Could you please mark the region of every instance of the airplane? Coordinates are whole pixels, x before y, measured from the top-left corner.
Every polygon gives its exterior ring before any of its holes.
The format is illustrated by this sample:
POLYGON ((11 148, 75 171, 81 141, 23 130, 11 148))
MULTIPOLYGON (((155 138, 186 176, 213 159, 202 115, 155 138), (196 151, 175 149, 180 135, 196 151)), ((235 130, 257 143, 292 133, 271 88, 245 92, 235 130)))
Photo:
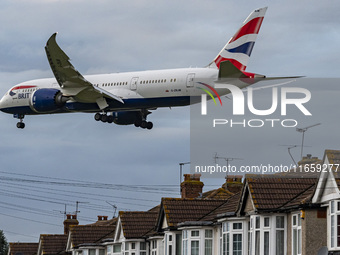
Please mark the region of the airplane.
POLYGON ((221 88, 214 89, 216 82, 227 79, 229 83, 234 81, 241 89, 266 78, 266 76, 245 71, 267 8, 267 7, 253 10, 239 29, 210 64, 202 68, 188 68, 146 71, 119 73, 91 75, 84 76, 78 72, 70 62, 69 58, 56 42, 56 33, 49 38, 46 44, 45 52, 55 78, 31 80, 14 86, 7 91, 0 101, 0 111, 11 114, 18 119, 17 128, 22 129, 26 126, 23 120, 26 115, 50 114, 80 112, 95 113, 94 118, 99 121, 121 125, 134 125, 145 129, 153 129, 153 123, 147 120, 147 116, 155 109, 162 107, 186 106, 200 101, 191 99, 200 97, 203 92, 200 87, 204 86, 216 92, 218 96, 230 93, 229 89, 221 88))

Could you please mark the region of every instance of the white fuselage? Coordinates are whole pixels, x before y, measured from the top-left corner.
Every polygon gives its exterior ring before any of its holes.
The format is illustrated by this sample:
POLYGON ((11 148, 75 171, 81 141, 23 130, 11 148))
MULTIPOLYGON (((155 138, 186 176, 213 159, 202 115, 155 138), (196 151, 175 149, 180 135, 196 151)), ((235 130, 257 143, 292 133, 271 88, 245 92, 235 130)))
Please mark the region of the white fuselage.
MULTIPOLYGON (((105 111, 133 110, 134 109, 149 109, 163 107, 181 106, 190 104, 190 97, 202 95, 202 90, 198 89, 200 83, 204 83, 214 87, 214 83, 218 78, 218 69, 210 68, 185 68, 181 69, 173 69, 149 71, 118 73, 109 74, 91 75, 83 77, 95 86, 122 98, 125 103, 118 106, 112 105, 105 111)), ((61 89, 55 78, 48 79, 43 79, 33 80, 21 83, 11 88, 3 97, 0 102, 0 109, 5 112, 16 114, 39 114, 30 109, 30 98, 33 92, 39 89, 46 88, 61 89)), ((88 102, 81 102, 83 106, 78 109, 76 105, 63 112, 75 111, 98 112, 99 110, 96 104, 91 104, 88 102)), ((226 94, 227 90, 217 90, 220 95, 226 94)), ((72 103, 71 99, 68 104, 72 103)))

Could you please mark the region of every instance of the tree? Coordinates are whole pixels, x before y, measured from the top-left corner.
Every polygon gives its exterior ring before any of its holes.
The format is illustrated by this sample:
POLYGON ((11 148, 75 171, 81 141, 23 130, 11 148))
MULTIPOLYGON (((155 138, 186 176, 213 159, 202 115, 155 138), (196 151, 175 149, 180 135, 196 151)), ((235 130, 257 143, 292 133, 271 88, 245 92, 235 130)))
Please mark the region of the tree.
POLYGON ((8 244, 5 236, 2 230, 0 230, 0 255, 7 255, 8 251, 8 244))

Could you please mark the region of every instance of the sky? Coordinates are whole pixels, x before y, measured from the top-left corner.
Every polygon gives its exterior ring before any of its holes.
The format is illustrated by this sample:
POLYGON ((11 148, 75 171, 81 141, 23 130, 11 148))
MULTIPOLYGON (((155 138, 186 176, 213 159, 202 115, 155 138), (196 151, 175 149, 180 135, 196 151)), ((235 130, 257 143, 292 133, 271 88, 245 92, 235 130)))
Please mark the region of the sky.
MULTIPOLYGON (((4 94, 9 88, 21 82, 32 79, 53 77, 43 49, 47 40, 54 32, 58 32, 57 41, 63 50, 70 56, 72 63, 83 75, 90 74, 191 67, 202 67, 210 63, 253 9, 269 6, 251 57, 247 70, 269 76, 285 75, 301 75, 311 78, 339 78, 339 55, 340 32, 339 1, 222 1, 217 0, 173 1, 147 1, 73 0, 2 0, 0 6, 0 93, 4 94)), ((95 122, 92 114, 81 113, 25 117, 26 128, 22 131, 16 128, 16 119, 5 113, 0 113, 0 227, 10 242, 37 242, 40 234, 62 234, 65 203, 67 212, 76 212, 76 201, 80 201, 78 217, 81 225, 96 221, 96 215, 113 216, 114 210, 111 204, 117 205, 117 210, 147 210, 160 202, 161 197, 179 197, 179 163, 190 161, 191 134, 190 123, 190 107, 155 110, 148 118, 155 124, 151 131, 129 126, 121 126, 95 122)), ((292 164, 285 145, 300 145, 302 135, 293 129, 287 130, 278 128, 273 130, 230 129, 224 132, 227 140, 209 151, 208 156, 211 160, 216 152, 220 157, 233 157, 242 158, 242 164, 251 165, 263 162, 275 164, 292 164)), ((336 80, 331 82, 323 79, 310 84, 312 99, 307 105, 314 117, 306 118, 297 114, 292 116, 299 119, 299 128, 318 123, 322 124, 306 132, 305 152, 322 158, 325 149, 340 149, 336 128, 339 124, 339 91, 336 80)), ((218 187, 224 183, 224 178, 202 178, 206 190, 218 187)), ((299 158, 300 148, 293 148, 292 152, 295 159, 299 158)), ((189 173, 189 165, 184 165, 183 172, 189 173)), ((266 101, 267 92, 260 93, 266 101)), ((225 99, 227 105, 231 105, 231 100, 225 99)))

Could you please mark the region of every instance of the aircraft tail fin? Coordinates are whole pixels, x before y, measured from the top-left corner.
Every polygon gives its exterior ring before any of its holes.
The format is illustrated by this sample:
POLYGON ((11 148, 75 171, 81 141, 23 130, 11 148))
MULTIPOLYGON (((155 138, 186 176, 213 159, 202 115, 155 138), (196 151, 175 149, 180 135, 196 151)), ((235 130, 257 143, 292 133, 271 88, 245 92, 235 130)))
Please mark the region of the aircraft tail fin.
POLYGON ((253 48, 263 20, 267 7, 265 7, 253 11, 247 18, 243 23, 239 30, 235 34, 228 42, 223 48, 216 58, 209 65, 209 67, 220 68, 220 63, 226 61, 230 61, 235 67, 241 71, 245 71, 253 48))

